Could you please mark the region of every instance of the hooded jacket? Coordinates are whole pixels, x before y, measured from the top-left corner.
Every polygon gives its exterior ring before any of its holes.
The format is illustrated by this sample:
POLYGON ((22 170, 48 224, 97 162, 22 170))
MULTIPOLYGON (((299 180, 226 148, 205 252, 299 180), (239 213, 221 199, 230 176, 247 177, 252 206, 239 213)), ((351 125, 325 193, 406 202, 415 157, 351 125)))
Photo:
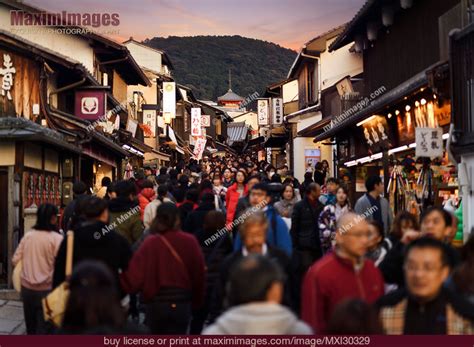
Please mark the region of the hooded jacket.
POLYGON ((312 329, 305 323, 301 321, 287 308, 277 303, 256 302, 233 307, 227 311, 217 319, 215 323, 208 327, 203 332, 204 335, 256 335, 262 334, 269 335, 295 335, 312 334, 312 329))
POLYGON ((116 231, 124 237, 129 243, 131 245, 141 238, 143 231, 143 225, 140 216, 140 209, 137 203, 128 199, 117 198, 111 200, 109 203, 110 219, 110 223, 116 231))

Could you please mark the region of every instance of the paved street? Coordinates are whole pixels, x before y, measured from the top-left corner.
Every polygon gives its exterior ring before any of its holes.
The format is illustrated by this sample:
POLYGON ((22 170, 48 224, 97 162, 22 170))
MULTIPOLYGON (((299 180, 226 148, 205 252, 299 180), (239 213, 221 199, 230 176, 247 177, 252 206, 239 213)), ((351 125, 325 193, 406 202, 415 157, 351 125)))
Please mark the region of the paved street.
POLYGON ((12 301, 0 300, 0 334, 17 335, 22 335, 26 333, 26 328, 23 317, 23 310, 21 301, 12 301))

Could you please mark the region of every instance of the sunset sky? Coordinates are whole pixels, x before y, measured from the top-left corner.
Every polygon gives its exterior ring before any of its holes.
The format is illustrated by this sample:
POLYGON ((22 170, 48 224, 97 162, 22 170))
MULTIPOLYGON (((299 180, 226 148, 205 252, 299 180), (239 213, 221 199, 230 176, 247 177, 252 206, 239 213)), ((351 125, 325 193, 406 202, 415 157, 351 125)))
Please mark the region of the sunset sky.
POLYGON ((321 33, 350 20, 366 0, 133 0, 28 0, 24 2, 52 11, 85 12, 119 13, 120 19, 119 34, 112 37, 118 41, 124 41, 131 36, 139 40, 156 36, 237 35, 274 42, 288 48, 298 50, 305 42, 321 33))

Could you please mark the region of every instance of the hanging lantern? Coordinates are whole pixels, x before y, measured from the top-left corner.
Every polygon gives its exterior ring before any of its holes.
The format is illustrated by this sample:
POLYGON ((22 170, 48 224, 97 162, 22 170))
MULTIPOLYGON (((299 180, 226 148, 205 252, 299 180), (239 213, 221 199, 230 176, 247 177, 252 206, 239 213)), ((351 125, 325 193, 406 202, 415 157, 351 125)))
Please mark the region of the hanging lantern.
POLYGON ((400 0, 400 4, 401 8, 406 9, 407 9, 411 8, 413 4, 413 0, 400 0))
POLYGON ((382 24, 386 27, 393 25, 394 19, 394 10, 392 6, 387 5, 382 7, 382 24))
POLYGON ((367 37, 369 41, 375 41, 377 38, 378 30, 378 26, 376 22, 369 22, 367 25, 367 37))

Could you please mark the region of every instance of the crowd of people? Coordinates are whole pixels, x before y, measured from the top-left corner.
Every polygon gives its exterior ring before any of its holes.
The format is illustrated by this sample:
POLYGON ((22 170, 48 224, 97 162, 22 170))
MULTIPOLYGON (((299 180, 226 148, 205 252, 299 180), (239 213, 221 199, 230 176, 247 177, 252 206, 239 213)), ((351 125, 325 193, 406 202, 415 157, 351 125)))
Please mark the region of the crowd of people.
POLYGON ((82 181, 74 182, 74 199, 61 211, 49 203, 39 206, 34 230, 26 232, 15 252, 12 261, 14 266, 21 262, 21 294, 28 334, 62 333, 91 334, 125 333, 146 334, 467 334, 474 333, 474 237, 470 238, 460 250, 451 246, 457 223, 451 214, 440 207, 429 207, 419 218, 405 211, 393 217, 387 201, 383 196, 383 182, 376 176, 367 178, 365 194, 352 205, 347 187, 329 175, 326 167, 321 162, 299 182, 285 166, 278 168, 248 156, 226 156, 179 162, 173 167, 152 168, 145 167, 137 172, 134 178, 114 182, 108 177, 102 178, 102 186, 95 195, 82 181), (42 299, 64 281, 69 281, 70 292, 61 326, 55 326, 43 318, 42 299), (65 235, 69 230, 74 234, 71 277, 65 274, 68 243, 65 235))

